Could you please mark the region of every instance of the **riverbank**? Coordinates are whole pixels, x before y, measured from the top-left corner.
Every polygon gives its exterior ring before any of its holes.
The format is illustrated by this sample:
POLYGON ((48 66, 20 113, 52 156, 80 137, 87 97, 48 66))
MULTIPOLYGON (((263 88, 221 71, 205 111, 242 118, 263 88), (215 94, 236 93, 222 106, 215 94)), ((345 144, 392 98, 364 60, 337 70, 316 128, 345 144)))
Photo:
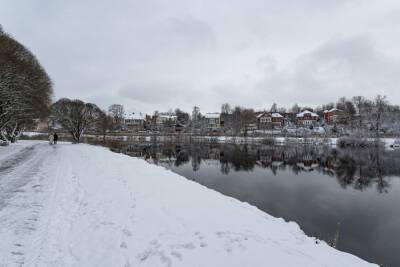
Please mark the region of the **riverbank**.
POLYGON ((1 169, 0 220, 0 265, 55 266, 263 266, 374 266, 353 255, 336 250, 322 242, 306 236, 294 222, 288 223, 267 214, 250 205, 222 195, 164 169, 124 155, 112 153, 106 148, 87 145, 62 144, 51 146, 44 142, 32 141, 22 141, 5 149, 0 148, 1 169))
MULTIPOLYGON (((83 136, 82 141, 86 143, 96 143, 103 142, 104 138, 109 141, 140 143, 204 143, 235 144, 247 144, 256 145, 260 144, 273 145, 320 145, 336 147, 340 138, 349 139, 353 139, 342 136, 344 137, 324 137, 320 136, 298 137, 270 136, 251 137, 233 136, 195 136, 183 134, 184 135, 109 135, 105 136, 99 135, 87 134, 83 136)), ((32 132, 24 132, 21 137, 21 139, 28 140, 47 140, 48 136, 48 133, 32 132)), ((396 140, 400 140, 400 138, 392 137, 383 137, 378 140, 387 148, 389 148, 394 144, 396 140)), ((357 141, 362 141, 366 143, 374 143, 376 138, 352 138, 357 141)), ((60 139, 70 141, 70 134, 59 133, 60 139)))

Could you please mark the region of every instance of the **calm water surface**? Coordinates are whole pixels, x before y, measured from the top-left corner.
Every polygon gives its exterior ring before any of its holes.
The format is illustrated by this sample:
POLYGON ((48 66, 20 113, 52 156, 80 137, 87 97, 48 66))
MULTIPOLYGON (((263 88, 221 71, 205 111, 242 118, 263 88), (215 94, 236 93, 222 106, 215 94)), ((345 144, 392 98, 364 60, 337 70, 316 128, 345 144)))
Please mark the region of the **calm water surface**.
POLYGON ((274 216, 297 222, 305 233, 330 242, 339 234, 337 249, 357 255, 366 260, 386 266, 400 266, 400 151, 387 151, 380 149, 344 150, 320 147, 280 147, 206 144, 196 145, 158 144, 131 144, 124 147, 124 153, 137 157, 141 157, 152 163, 163 166, 187 178, 227 195, 249 203, 274 216))

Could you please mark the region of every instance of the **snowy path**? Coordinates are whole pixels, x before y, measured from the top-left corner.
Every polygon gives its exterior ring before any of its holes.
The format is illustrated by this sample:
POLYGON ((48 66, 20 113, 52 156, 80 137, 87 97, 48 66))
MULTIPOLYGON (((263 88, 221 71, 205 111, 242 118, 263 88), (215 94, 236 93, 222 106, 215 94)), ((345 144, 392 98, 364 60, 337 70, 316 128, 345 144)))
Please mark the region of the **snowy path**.
POLYGON ((251 206, 202 187, 160 167, 150 165, 144 161, 113 153, 104 148, 85 145, 60 144, 52 147, 45 143, 33 142, 23 142, 15 146, 15 152, 9 148, 0 151, 0 266, 374 266, 352 255, 335 250, 323 243, 316 244, 315 240, 304 235, 296 223, 286 223, 281 219, 274 218, 251 206))

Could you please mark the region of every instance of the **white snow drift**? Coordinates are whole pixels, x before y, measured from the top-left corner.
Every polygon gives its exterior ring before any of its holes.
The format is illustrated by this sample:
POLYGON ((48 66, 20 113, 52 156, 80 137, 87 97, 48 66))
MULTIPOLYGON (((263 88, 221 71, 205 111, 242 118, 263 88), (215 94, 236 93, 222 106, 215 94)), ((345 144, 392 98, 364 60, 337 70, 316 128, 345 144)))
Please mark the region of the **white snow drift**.
POLYGON ((54 146, 38 142, 23 142, 6 148, 0 148, 0 266, 193 266, 353 266, 373 266, 355 256, 334 249, 305 235, 294 222, 288 223, 267 214, 250 205, 222 195, 164 169, 124 155, 113 153, 104 148, 87 145, 61 144, 54 146))

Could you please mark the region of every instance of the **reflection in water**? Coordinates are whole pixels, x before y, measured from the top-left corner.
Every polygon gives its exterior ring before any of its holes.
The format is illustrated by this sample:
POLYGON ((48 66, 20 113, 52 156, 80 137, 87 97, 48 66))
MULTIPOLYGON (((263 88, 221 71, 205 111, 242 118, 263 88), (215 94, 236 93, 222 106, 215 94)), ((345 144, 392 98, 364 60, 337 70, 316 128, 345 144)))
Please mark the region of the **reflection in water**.
POLYGON ((223 144, 187 144, 130 144, 123 147, 124 153, 137 157, 141 157, 152 163, 163 166, 181 175, 222 193, 250 203, 274 216, 297 222, 307 234, 330 242, 334 237, 340 222, 338 249, 352 253, 369 261, 390 266, 400 266, 398 251, 400 244, 400 217, 398 206, 400 202, 400 151, 387 151, 375 148, 355 150, 344 150, 325 147, 278 147, 223 144))
POLYGON ((400 176, 400 150, 388 151, 379 148, 359 149, 334 149, 327 147, 297 147, 293 146, 287 147, 254 146, 244 145, 203 145, 155 144, 151 145, 139 144, 132 144, 124 147, 124 153, 137 157, 141 157, 155 164, 169 166, 173 165, 177 167, 190 162, 194 171, 200 170, 202 164, 218 163, 223 174, 228 174, 232 171, 252 171, 256 166, 265 169, 270 169, 275 176, 278 172, 289 170, 295 174, 313 171, 336 178, 339 184, 344 188, 348 186, 361 190, 374 185, 380 193, 387 192, 389 184, 385 177, 400 176))

